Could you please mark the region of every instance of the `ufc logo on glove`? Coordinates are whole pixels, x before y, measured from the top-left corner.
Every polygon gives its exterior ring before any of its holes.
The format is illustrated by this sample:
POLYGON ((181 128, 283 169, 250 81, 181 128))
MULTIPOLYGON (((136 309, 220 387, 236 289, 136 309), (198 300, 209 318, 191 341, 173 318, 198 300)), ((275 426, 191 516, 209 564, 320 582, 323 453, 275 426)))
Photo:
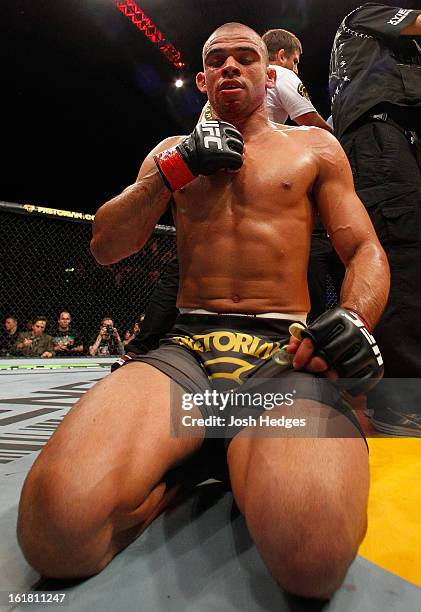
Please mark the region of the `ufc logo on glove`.
POLYGON ((154 160, 164 182, 167 187, 173 192, 186 185, 200 175, 208 176, 220 170, 239 170, 243 163, 244 142, 241 134, 236 127, 226 121, 210 120, 197 125, 192 133, 177 145, 161 152, 154 156, 154 160))
POLYGON ((207 133, 210 135, 204 137, 204 144, 205 148, 210 148, 211 143, 215 143, 218 149, 222 150, 222 141, 220 135, 219 121, 206 121, 202 123, 202 129, 203 133, 207 133))
POLYGON ((342 313, 342 316, 345 317, 353 323, 360 331, 364 336, 370 345, 379 366, 383 366, 383 360, 378 347, 375 339, 365 326, 364 322, 354 313, 351 311, 348 313, 342 313))

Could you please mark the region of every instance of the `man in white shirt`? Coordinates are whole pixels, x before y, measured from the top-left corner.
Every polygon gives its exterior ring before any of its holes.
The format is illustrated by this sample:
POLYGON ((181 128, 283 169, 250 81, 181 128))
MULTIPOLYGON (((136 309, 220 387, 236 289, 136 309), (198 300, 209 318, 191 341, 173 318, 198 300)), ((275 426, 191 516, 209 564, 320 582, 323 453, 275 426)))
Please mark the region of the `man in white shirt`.
POLYGON ((294 121, 300 125, 316 126, 333 132, 333 130, 317 111, 311 102, 306 89, 298 75, 298 66, 302 49, 301 43, 297 37, 289 31, 281 29, 274 29, 264 33, 263 38, 268 50, 271 65, 276 71, 276 87, 267 90, 267 101, 270 119, 277 123, 284 124, 289 116, 294 121))

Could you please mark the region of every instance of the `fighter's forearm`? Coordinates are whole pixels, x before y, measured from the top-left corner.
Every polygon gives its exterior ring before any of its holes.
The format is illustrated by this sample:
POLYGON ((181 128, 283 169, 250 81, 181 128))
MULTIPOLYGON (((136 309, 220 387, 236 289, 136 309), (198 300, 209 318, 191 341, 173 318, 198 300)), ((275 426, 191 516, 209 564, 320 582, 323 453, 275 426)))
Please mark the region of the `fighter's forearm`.
POLYGON ((157 169, 153 168, 144 176, 135 183, 126 188, 121 194, 108 201, 100 208, 95 216, 93 227, 93 237, 91 241, 91 250, 98 263, 105 265, 114 263, 139 251, 152 233, 155 225, 167 207, 171 194, 170 190, 166 187, 157 169))
POLYGON ((384 309, 389 295, 390 279, 389 265, 383 249, 375 243, 369 241, 358 248, 347 264, 345 276, 342 286, 340 298, 340 305, 354 311, 362 316, 372 330, 379 320, 384 309))

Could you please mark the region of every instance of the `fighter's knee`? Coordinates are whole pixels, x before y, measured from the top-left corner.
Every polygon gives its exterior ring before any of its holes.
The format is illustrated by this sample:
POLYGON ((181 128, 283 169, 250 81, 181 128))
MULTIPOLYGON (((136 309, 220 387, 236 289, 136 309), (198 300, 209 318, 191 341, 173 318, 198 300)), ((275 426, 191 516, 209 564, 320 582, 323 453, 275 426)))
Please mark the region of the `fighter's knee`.
POLYGON ((299 521, 291 521, 283 527, 281 522, 264 529, 258 523, 255 513, 247 518, 248 526, 260 553, 273 577, 286 591, 294 595, 308 598, 329 599, 341 585, 350 564, 356 555, 359 543, 364 533, 364 525, 359 528, 357 524, 348 520, 346 513, 337 508, 336 515, 333 511, 327 519, 319 520, 314 515, 302 516, 299 521))
POLYGON ((113 481, 105 483, 104 478, 97 486, 90 480, 69 478, 65 462, 56 461, 52 464, 41 459, 30 472, 23 487, 18 514, 18 539, 24 555, 31 566, 45 576, 60 578, 92 576, 102 570, 116 553, 130 541, 125 539, 127 534, 140 533, 159 512, 165 500, 165 484, 161 483, 143 497, 141 491, 136 491, 136 496, 129 501, 126 495, 122 496, 113 481))
POLYGON ((326 543, 321 543, 312 547, 297 547, 296 551, 291 551, 287 554, 282 553, 277 563, 273 563, 270 569, 273 576, 286 591, 294 595, 306 598, 325 599, 330 599, 343 582, 348 568, 357 551, 345 546, 326 543))
POLYGON ((43 575, 58 578, 90 576, 98 572, 105 566, 103 556, 89 550, 90 540, 88 530, 92 531, 86 505, 63 486, 63 474, 57 473, 57 469, 43 470, 35 466, 26 479, 19 504, 17 531, 18 540, 23 553, 29 564, 43 575))

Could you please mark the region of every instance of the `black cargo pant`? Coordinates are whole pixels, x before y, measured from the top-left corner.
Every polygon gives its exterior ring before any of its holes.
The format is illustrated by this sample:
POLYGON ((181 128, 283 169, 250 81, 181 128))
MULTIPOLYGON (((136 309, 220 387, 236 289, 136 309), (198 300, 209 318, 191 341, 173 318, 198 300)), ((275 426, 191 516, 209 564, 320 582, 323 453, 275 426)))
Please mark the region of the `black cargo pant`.
MULTIPOLYGON (((341 143, 349 159, 353 173, 356 191, 367 209, 381 243, 386 252, 391 270, 391 291, 385 312, 375 330, 375 336, 383 355, 385 366, 385 376, 391 378, 421 378, 421 172, 416 160, 415 151, 404 131, 394 124, 372 119, 366 123, 348 131, 341 139, 341 143)), ((407 407, 414 411, 421 409, 421 380, 420 385, 408 392, 405 399, 405 384, 400 385, 394 403, 403 410, 407 407)))
POLYGON ((311 304, 311 309, 308 315, 307 322, 309 324, 329 308, 339 301, 340 293, 345 271, 345 267, 336 253, 326 232, 319 231, 313 231, 308 268, 308 285, 311 304), (330 280, 331 288, 335 295, 328 296, 328 279, 330 280))
POLYGON ((168 263, 161 276, 152 294, 145 312, 145 317, 138 334, 131 342, 126 345, 126 353, 133 352, 137 354, 147 352, 158 347, 159 342, 170 330, 173 326, 176 318, 179 313, 176 304, 179 282, 179 270, 177 257, 168 263))

